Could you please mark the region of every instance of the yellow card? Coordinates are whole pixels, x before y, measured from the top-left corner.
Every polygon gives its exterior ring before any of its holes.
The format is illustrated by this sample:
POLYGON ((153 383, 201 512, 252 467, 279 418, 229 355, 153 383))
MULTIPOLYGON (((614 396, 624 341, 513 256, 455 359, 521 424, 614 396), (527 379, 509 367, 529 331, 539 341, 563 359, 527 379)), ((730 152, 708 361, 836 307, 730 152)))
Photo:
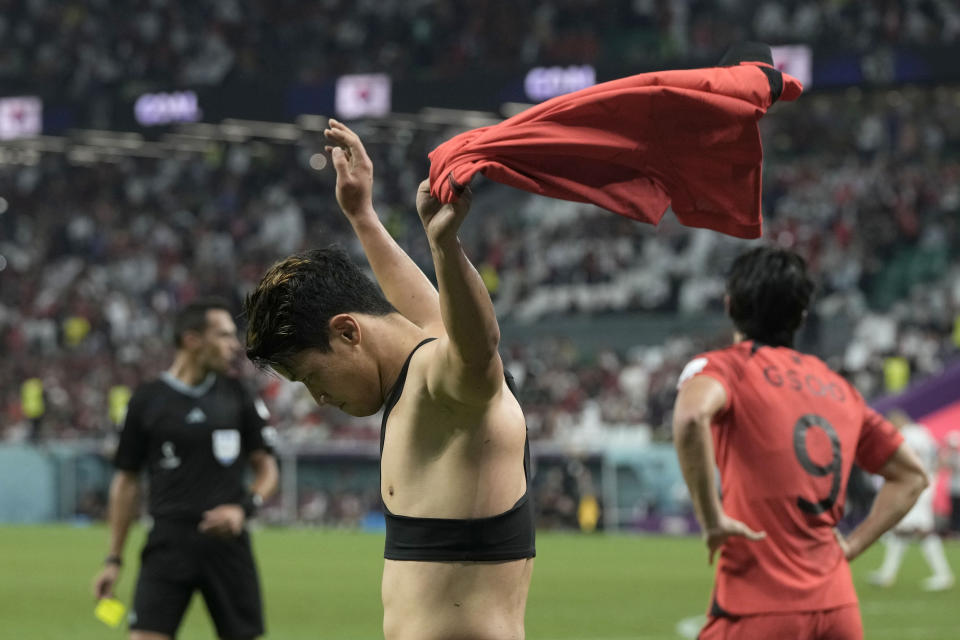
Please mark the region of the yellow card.
POLYGON ((115 628, 119 626, 123 621, 125 613, 125 607, 123 603, 117 599, 113 598, 103 598, 98 601, 94 611, 95 617, 107 625, 115 628))

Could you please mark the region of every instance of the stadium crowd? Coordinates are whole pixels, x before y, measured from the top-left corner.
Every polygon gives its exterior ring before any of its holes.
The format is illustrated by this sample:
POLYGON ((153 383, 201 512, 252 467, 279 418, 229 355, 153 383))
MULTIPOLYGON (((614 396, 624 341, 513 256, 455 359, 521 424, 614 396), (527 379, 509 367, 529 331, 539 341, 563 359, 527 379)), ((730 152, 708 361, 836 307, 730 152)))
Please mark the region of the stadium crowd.
MULTIPOLYGON (((134 386, 169 357, 169 311, 200 294, 218 293, 237 304, 273 260, 302 248, 339 241, 360 255, 333 198, 332 171, 309 168, 320 141, 308 137, 291 146, 258 141, 210 146, 208 153, 74 165, 64 155, 44 154, 36 165, 0 169, 0 336, 6 356, 0 364, 0 413, 4 439, 97 437, 111 431, 108 391, 116 385, 134 386), (32 424, 22 413, 20 389, 28 377, 42 379, 47 412, 32 424)), ((799 250, 810 261, 819 283, 817 310, 810 322, 814 338, 852 326, 850 343, 825 355, 869 397, 883 392, 886 357, 903 355, 915 377, 935 372, 958 352, 960 301, 958 210, 960 206, 960 125, 950 114, 960 96, 955 90, 919 90, 809 95, 801 107, 781 105, 762 122, 767 155, 764 191, 765 239, 799 250)), ((723 272, 744 241, 682 227, 668 219, 656 230, 589 207, 539 198, 500 187, 483 187, 463 238, 493 294, 502 321, 527 322, 579 314, 657 311, 686 314, 722 312, 723 272)), ((665 433, 677 373, 691 354, 729 339, 728 335, 675 336, 663 344, 587 354, 572 341, 547 340, 511 347, 505 358, 523 380, 523 400, 534 439, 556 439, 584 424, 648 425, 657 436, 665 433)), ((380 137, 370 128, 369 147, 377 169, 377 206, 389 229, 422 266, 431 264, 419 222, 412 214, 411 197, 418 179, 427 172, 426 152, 452 132, 425 129, 404 137, 380 137)), ((256 378, 282 432, 293 442, 376 438, 376 420, 350 420, 318 411, 298 388, 263 374, 256 378)))
POLYGON ((731 42, 739 40, 810 44, 866 50, 877 45, 953 44, 960 40, 960 7, 948 0, 843 1, 813 0, 725 0, 717 2, 649 0, 606 2, 599 1, 535 0, 507 3, 485 0, 471 2, 467 20, 451 1, 417 0, 330 0, 308 3, 297 0, 201 0, 185 3, 168 0, 147 0, 118 4, 103 0, 3 0, 0 4, 0 39, 13 45, 0 48, 0 81, 25 86, 59 87, 74 97, 92 97, 102 90, 130 90, 152 83, 203 86, 233 80, 314 83, 343 73, 388 70, 396 77, 453 77, 478 69, 493 71, 513 68, 518 64, 650 63, 672 58, 717 59, 731 42))
MULTIPOLYGON (((674 60, 714 62, 733 40, 755 40, 849 50, 957 44, 960 40, 960 6, 948 0, 837 1, 833 0, 682 0, 472 2, 467 20, 451 1, 423 0, 226 0, 109 2, 105 0, 0 0, 0 79, 5 92, 36 91, 94 104, 105 95, 132 95, 158 87, 215 86, 231 83, 319 84, 345 72, 389 71, 397 82, 516 70, 516 65, 584 64, 656 68, 674 60)), ((361 254, 333 199, 333 171, 314 161, 324 142, 311 133, 290 145, 259 140, 211 144, 205 152, 99 162, 50 153, 25 166, 0 166, 0 393, 0 441, 111 440, 128 391, 169 361, 171 311, 202 294, 225 295, 236 307, 273 260, 300 249, 336 241, 361 254), (38 418, 25 409, 23 383, 39 379, 45 407, 38 418)), ((765 240, 796 249, 809 260, 818 281, 817 303, 802 342, 872 397, 936 372, 960 354, 960 124, 960 90, 902 88, 810 94, 794 105, 778 105, 761 122, 766 153, 764 184, 765 240)), ((504 326, 580 316, 659 313, 675 317, 722 313, 724 271, 745 242, 680 226, 669 217, 655 230, 595 209, 489 186, 482 187, 462 237, 491 291, 504 326)), ((660 343, 588 349, 574 337, 503 343, 504 361, 517 378, 531 437, 539 444, 581 445, 623 435, 666 440, 678 373, 693 354, 728 343, 730 332, 675 333, 660 343)), ((427 270, 432 263, 411 200, 416 185, 427 172, 427 152, 458 130, 444 127, 391 131, 374 123, 357 123, 376 165, 378 210, 396 239, 427 270)), ((238 364, 266 401, 285 445, 316 450, 333 441, 377 442, 379 422, 318 409, 303 389, 238 364)), ((331 481, 302 482, 296 506, 301 521, 360 527, 381 508, 378 493, 346 467, 331 481)), ((595 493, 596 472, 586 460, 543 465, 535 483, 540 525, 578 526, 578 499, 595 493)), ((105 498, 100 488, 83 495, 75 511, 101 518, 105 498)))

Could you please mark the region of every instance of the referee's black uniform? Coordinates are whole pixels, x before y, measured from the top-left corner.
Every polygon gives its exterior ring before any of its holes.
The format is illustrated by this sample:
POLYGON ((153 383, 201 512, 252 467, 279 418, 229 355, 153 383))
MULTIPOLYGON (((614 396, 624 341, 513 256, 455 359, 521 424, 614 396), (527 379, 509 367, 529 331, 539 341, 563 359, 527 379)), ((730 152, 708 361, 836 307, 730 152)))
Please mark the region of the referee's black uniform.
POLYGON ((263 634, 264 628, 259 582, 248 533, 229 539, 200 533, 197 528, 205 511, 224 504, 243 504, 248 493, 243 480, 249 454, 259 448, 273 453, 265 437, 265 422, 254 400, 238 380, 211 373, 199 385, 191 387, 166 372, 160 378, 140 386, 131 397, 115 460, 116 469, 134 472, 146 468, 149 481, 149 512, 155 521, 141 555, 141 567, 130 617, 130 628, 174 636, 195 588, 201 591, 220 638, 253 638, 263 634))

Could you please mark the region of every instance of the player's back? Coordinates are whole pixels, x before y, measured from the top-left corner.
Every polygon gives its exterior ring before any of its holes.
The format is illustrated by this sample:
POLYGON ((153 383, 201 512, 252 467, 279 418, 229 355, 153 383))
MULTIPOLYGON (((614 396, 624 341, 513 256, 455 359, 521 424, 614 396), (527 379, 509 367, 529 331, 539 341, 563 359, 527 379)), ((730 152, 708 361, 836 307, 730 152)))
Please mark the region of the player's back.
POLYGON ((687 375, 707 375, 719 381, 726 388, 728 404, 714 419, 713 432, 717 463, 721 473, 724 511, 730 516, 767 533, 767 539, 757 542, 732 537, 724 547, 718 569, 716 601, 727 611, 739 614, 823 609, 856 602, 849 569, 832 530, 842 515, 847 480, 855 458, 867 457, 867 465, 891 452, 886 440, 881 452, 871 433, 887 424, 865 405, 859 393, 817 358, 783 347, 770 347, 747 341, 703 356, 689 364, 687 375))

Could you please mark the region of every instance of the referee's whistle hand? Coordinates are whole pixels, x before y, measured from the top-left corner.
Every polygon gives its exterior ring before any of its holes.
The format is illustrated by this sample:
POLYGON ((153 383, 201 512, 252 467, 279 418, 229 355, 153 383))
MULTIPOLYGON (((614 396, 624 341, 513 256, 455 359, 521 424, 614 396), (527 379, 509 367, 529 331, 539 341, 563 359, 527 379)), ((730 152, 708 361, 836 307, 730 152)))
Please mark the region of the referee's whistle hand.
POLYGON ((202 520, 198 526, 198 530, 202 533, 225 537, 237 537, 242 532, 245 521, 245 516, 242 506, 237 504, 224 504, 204 512, 202 520))

